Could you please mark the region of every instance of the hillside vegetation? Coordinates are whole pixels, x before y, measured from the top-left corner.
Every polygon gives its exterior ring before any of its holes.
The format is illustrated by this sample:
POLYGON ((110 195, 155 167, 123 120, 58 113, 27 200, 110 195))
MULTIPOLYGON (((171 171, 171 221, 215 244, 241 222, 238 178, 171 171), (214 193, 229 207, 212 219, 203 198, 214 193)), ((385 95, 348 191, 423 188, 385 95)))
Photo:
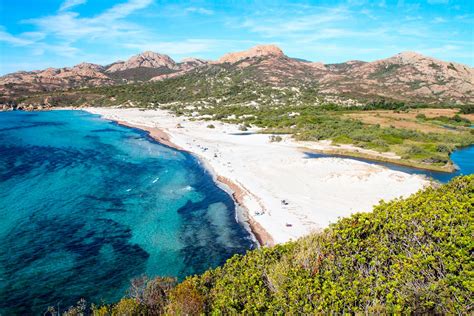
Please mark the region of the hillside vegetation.
POLYGON ((97 315, 215 314, 325 314, 329 313, 388 314, 469 314, 473 312, 474 268, 472 234, 474 230, 474 175, 456 178, 446 185, 421 191, 408 198, 381 203, 370 213, 360 213, 340 220, 323 231, 290 243, 251 251, 244 255, 237 255, 227 261, 225 265, 197 276, 192 276, 177 285, 169 278, 158 278, 153 280, 139 279, 134 281, 129 295, 116 304, 89 307, 83 302, 65 314, 72 315, 92 312, 97 315))

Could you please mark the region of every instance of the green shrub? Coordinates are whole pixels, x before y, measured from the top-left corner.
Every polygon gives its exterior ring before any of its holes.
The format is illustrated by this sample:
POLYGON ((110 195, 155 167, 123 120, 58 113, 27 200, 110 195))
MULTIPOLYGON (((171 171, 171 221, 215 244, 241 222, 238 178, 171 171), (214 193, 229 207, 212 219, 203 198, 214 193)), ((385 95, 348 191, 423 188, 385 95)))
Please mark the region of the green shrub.
POLYGON ((438 146, 437 144, 436 151, 439 152, 446 153, 450 153, 452 150, 453 149, 449 146, 444 144, 439 144, 438 146))
POLYGON ((123 298, 116 304, 112 307, 111 315, 114 316, 125 316, 146 315, 146 310, 143 305, 142 305, 134 299, 130 298, 123 298))
POLYGON ((270 138, 270 142, 280 142, 282 141, 282 137, 278 135, 271 135, 270 138))
POLYGON ((353 140, 349 137, 346 135, 338 135, 332 139, 333 141, 334 142, 338 144, 349 144, 353 143, 353 140))
POLYGON ((463 114, 470 114, 474 113, 474 104, 469 104, 461 106, 460 111, 463 114))
MULTIPOLYGON (((472 233, 474 225, 474 175, 456 178, 446 185, 428 188, 407 198, 381 203, 370 213, 358 213, 340 220, 323 231, 282 245, 250 251, 244 255, 236 255, 227 261, 224 266, 208 271, 201 275, 189 277, 173 289, 165 290, 165 305, 163 312, 170 315, 229 314, 289 314, 293 315, 314 314, 468 314, 472 311, 474 284, 472 277, 474 262, 472 258, 472 233)), ((112 315, 141 315, 147 312, 144 304, 138 303, 137 299, 127 298, 112 306, 112 315)))

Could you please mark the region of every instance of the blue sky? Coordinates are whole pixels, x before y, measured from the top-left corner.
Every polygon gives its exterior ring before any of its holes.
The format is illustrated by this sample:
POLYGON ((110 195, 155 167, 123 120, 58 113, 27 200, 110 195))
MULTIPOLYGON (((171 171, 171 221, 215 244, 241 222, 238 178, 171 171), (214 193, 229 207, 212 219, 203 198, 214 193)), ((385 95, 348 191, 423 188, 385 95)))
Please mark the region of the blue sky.
POLYGON ((327 63, 341 62, 352 59, 369 61, 388 57, 402 51, 415 51, 444 60, 454 61, 474 66, 474 1, 437 0, 413 1, 366 1, 362 0, 336 1, 174 1, 152 0, 0 0, 0 74, 21 70, 31 70, 52 67, 72 66, 83 61, 105 64, 148 50, 167 54, 177 60, 191 56, 214 60, 226 52, 246 49, 257 44, 277 44, 289 56, 327 63))

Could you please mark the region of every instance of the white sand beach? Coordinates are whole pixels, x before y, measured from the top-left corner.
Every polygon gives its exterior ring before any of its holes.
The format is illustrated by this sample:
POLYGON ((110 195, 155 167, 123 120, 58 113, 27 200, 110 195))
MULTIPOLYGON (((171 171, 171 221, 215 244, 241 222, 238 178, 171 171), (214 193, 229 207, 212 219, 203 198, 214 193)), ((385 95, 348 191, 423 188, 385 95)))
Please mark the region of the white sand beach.
POLYGON ((126 124, 153 130, 159 140, 166 142, 167 136, 159 133, 158 129, 167 134, 171 143, 198 156, 221 182, 225 182, 237 193, 233 195, 242 205, 248 215, 253 230, 262 243, 270 244, 286 242, 327 226, 338 219, 359 211, 371 211, 372 207, 382 199, 387 201, 400 196, 405 197, 430 184, 429 180, 421 176, 394 171, 383 167, 348 159, 334 158, 307 159, 302 146, 307 143, 299 143, 285 136, 281 142, 270 142, 269 135, 259 134, 242 135, 237 126, 214 121, 192 121, 187 118, 175 116, 164 110, 148 110, 109 108, 88 108, 84 110, 103 116, 107 119, 118 121, 126 124), (207 128, 212 123, 216 128, 207 128))

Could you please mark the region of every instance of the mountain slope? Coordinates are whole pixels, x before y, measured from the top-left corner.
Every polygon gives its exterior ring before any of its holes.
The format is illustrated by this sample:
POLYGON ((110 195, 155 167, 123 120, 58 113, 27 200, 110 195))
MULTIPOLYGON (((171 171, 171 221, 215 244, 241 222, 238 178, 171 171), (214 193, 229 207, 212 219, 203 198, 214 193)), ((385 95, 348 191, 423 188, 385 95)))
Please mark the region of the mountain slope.
POLYGON ((340 72, 340 77, 336 80, 330 76, 325 78, 322 92, 329 91, 344 91, 362 96, 368 96, 375 95, 394 99, 409 100, 417 100, 421 102, 472 103, 474 99, 474 72, 472 68, 460 64, 441 61, 412 52, 404 52, 389 58, 367 63, 354 63, 350 65, 343 65, 347 68, 340 72))
MULTIPOLYGON (((360 105, 384 99, 395 102, 439 104, 467 104, 474 103, 474 68, 455 63, 441 61, 412 52, 404 52, 389 58, 370 62, 354 61, 338 64, 325 64, 288 57, 275 45, 261 45, 246 51, 226 54, 216 61, 210 62, 193 58, 177 63, 168 56, 151 52, 145 52, 132 57, 126 61, 119 61, 107 66, 103 66, 84 63, 70 68, 48 69, 41 71, 15 73, 0 77, 0 92, 3 103, 23 97, 46 92, 81 88, 162 81, 174 84, 172 79, 186 76, 205 83, 203 87, 209 97, 219 98, 221 96, 213 94, 213 87, 217 84, 235 87, 232 89, 242 90, 242 86, 255 86, 254 93, 247 95, 245 101, 258 103, 259 94, 284 89, 292 96, 285 101, 310 104, 333 103, 344 105, 360 105), (300 91, 311 91, 310 95, 300 91)), ((191 82, 191 86, 182 88, 196 89, 191 82)), ((202 91, 193 90, 199 95, 202 91)), ((181 81, 189 81, 185 78, 181 81)))

